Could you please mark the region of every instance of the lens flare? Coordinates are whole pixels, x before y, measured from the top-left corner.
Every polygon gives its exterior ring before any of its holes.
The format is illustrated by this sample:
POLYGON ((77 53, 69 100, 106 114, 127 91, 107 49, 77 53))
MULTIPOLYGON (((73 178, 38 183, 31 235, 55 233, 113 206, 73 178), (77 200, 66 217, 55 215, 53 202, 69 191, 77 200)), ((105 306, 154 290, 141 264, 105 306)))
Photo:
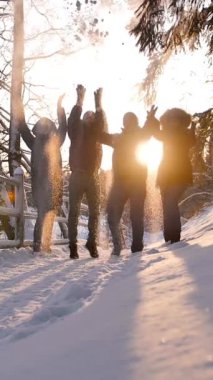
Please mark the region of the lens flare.
POLYGON ((157 170, 161 160, 162 156, 162 143, 158 141, 152 137, 148 142, 139 144, 136 150, 136 157, 138 161, 142 164, 143 164, 147 165, 148 169, 148 170, 152 171, 152 172, 157 170))

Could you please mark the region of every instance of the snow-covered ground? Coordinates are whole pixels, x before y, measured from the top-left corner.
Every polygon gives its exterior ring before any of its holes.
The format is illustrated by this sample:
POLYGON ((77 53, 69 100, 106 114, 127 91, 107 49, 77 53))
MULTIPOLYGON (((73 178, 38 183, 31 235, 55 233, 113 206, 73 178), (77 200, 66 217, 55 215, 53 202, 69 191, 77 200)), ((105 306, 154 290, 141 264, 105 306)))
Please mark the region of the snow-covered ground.
POLYGON ((7 250, 0 250, 0 380, 126 380, 180 380, 184 379, 197 380, 213 380, 213 207, 208 207, 202 213, 185 224, 183 228, 183 242, 168 246, 162 246, 162 240, 151 244, 147 241, 144 253, 132 255, 125 249, 120 258, 110 258, 110 249, 100 249, 100 258, 96 260, 91 259, 84 247, 85 240, 80 241, 80 260, 70 261, 67 247, 54 247, 52 255, 33 257, 31 249, 7 250))

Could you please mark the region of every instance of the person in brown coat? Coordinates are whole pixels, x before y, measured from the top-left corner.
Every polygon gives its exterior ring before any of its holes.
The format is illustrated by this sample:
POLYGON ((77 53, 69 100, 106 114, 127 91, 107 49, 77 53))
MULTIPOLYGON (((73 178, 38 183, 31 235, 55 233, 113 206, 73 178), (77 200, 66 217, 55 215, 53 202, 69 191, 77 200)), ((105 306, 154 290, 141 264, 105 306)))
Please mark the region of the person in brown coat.
POLYGON ((193 181, 192 170, 189 153, 191 148, 195 145, 196 140, 195 135, 195 130, 193 124, 190 129, 191 119, 191 115, 179 108, 168 109, 160 118, 158 125, 153 135, 163 143, 163 156, 158 171, 156 184, 160 188, 163 210, 163 229, 165 242, 169 242, 174 243, 180 241, 181 233, 181 224, 178 203, 184 192, 188 186, 192 185, 193 181))

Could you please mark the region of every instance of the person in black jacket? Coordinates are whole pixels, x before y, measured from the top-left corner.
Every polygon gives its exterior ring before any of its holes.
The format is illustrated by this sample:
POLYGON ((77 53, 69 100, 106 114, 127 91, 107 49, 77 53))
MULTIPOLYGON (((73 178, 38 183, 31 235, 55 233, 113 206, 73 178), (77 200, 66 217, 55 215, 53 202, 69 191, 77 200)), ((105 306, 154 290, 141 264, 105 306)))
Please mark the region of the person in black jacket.
POLYGON ((88 111, 84 113, 83 118, 81 118, 83 103, 86 89, 83 85, 79 84, 76 89, 77 93, 77 103, 72 109, 68 121, 68 134, 71 141, 70 150, 69 161, 71 172, 69 187, 69 211, 68 224, 69 236, 70 258, 75 259, 79 258, 77 246, 77 235, 78 221, 80 210, 80 206, 84 193, 87 199, 89 212, 88 229, 89 230, 86 247, 90 253, 91 257, 96 258, 99 256, 97 248, 97 241, 100 199, 100 191, 99 172, 102 156, 102 146, 97 140, 98 134, 106 129, 105 116, 101 106, 102 89, 100 88, 94 93, 95 97, 95 104, 96 112, 88 111))
POLYGON ((59 127, 57 130, 55 123, 45 117, 40 118, 34 126, 31 133, 24 119, 24 112, 23 115, 23 122, 20 124, 19 129, 22 137, 26 144, 31 149, 31 169, 32 191, 33 201, 38 213, 34 229, 33 251, 38 252, 42 251, 50 252, 51 237, 54 219, 62 203, 63 184, 62 171, 62 162, 60 148, 65 139, 67 128, 65 112, 61 105, 63 97, 62 95, 58 100, 57 108, 59 127))
POLYGON ((153 135, 163 143, 163 156, 159 168, 157 176, 157 185, 160 189, 163 209, 164 235, 165 242, 169 242, 174 243, 180 241, 181 233, 181 223, 178 203, 181 197, 188 186, 192 185, 193 181, 192 170, 189 154, 191 148, 196 142, 194 125, 192 124, 191 128, 187 128, 191 125, 191 115, 179 108, 173 108, 168 110, 160 117, 160 121, 153 135), (162 129, 159 128, 161 124, 162 129))
POLYGON ((108 199, 107 211, 108 217, 108 222, 112 237, 113 243, 113 248, 112 255, 119 256, 122 248, 120 229, 120 221, 123 213, 124 207, 129 199, 130 205, 130 216, 132 227, 132 240, 131 249, 132 253, 138 252, 143 250, 144 218, 144 205, 146 194, 146 190, 147 168, 145 164, 141 164, 137 159, 136 154, 137 148, 139 144, 147 142, 152 133, 152 127, 149 120, 151 116, 152 110, 147 116, 147 120, 143 128, 139 128, 138 118, 133 112, 127 112, 123 118, 123 131, 119 134, 109 134, 103 133, 100 137, 101 142, 114 148, 112 159, 113 181, 110 193, 108 199))

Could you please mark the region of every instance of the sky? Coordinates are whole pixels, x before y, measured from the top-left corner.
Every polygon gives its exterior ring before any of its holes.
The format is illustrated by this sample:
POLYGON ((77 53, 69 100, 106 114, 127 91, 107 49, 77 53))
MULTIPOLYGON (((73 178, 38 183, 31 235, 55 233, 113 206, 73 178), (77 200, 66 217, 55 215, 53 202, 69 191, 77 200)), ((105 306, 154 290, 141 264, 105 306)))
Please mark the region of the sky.
MULTIPOLYGON (((46 111, 56 117, 56 103, 59 95, 65 93, 63 104, 68 115, 76 101, 76 87, 80 82, 87 88, 83 109, 83 113, 89 109, 94 110, 94 91, 99 87, 103 87, 103 97, 102 104, 107 116, 109 131, 113 133, 121 131, 123 114, 129 110, 136 112, 141 122, 145 121, 146 111, 135 99, 138 95, 136 84, 140 81, 145 72, 148 59, 139 54, 135 46, 135 40, 129 36, 127 26, 133 14, 133 9, 128 9, 127 2, 112 2, 111 8, 102 5, 88 8, 84 6, 78 14, 77 24, 81 25, 84 12, 86 21, 93 20, 96 16, 99 20, 99 29, 109 32, 106 38, 102 38, 94 44, 94 38, 89 38, 86 32, 80 42, 73 41, 73 37, 77 30, 76 26, 71 24, 71 30, 67 30, 64 36, 66 43, 73 42, 72 54, 53 57, 49 60, 38 60, 27 75, 29 80, 42 86, 37 89, 43 94, 49 107, 46 111)), ((25 33, 29 35, 40 26, 41 31, 46 27, 44 17, 40 16, 30 7, 26 11, 27 15, 25 33)), ((111 169, 111 161, 112 149, 108 147, 103 147, 102 169, 111 169)), ((59 16, 66 28, 70 24, 69 13, 72 9, 64 9, 56 3, 55 4, 59 16)), ((46 42, 45 36, 41 42, 45 53, 55 50, 58 43, 57 38, 50 37, 46 42)), ((26 46, 25 57, 36 55, 39 49, 38 43, 34 49, 31 41, 26 46)), ((61 149, 64 161, 68 163, 68 150, 70 143, 68 137, 61 149)), ((55 20, 57 27, 63 26, 59 21, 55 20)), ((44 116, 44 110, 42 110, 42 116, 44 116)))
MULTIPOLYGON (((62 380, 68 379, 119 380, 168 380, 173 379, 212 380, 213 376, 213 257, 212 252, 213 230, 213 208, 211 204, 183 225, 182 242, 164 246, 161 234, 154 234, 155 238, 145 234, 145 247, 143 253, 130 254, 130 240, 125 240, 126 244, 119 258, 110 258, 112 248, 107 237, 107 232, 102 226, 99 250, 100 256, 98 260, 91 259, 84 247, 87 231, 84 227, 79 228, 79 251, 80 259, 76 261, 69 261, 69 251, 67 246, 54 246, 51 255, 44 254, 33 256, 31 248, 27 248, 0 250, 0 379, 5 380, 62 380)), ((28 237, 32 237, 32 227, 28 223, 27 228, 28 237)), ((54 228, 54 238, 58 237, 58 229, 54 228)))
MULTIPOLYGON (((121 129, 123 113, 130 109, 137 114, 142 124, 146 115, 146 108, 143 100, 138 91, 138 84, 142 82, 145 76, 148 62, 148 57, 138 51, 135 38, 129 34, 130 22, 134 18, 134 14, 138 1, 102 1, 91 7, 84 5, 79 13, 74 12, 75 4, 67 10, 59 5, 55 10, 56 15, 51 15, 57 27, 62 27, 63 19, 64 37, 66 44, 70 43, 72 47, 70 55, 56 56, 49 60, 38 60, 33 67, 30 74, 35 81, 51 89, 45 94, 55 109, 56 97, 64 91, 66 95, 64 104, 68 113, 75 100, 75 88, 78 83, 82 83, 87 89, 87 94, 84 106, 85 110, 89 108, 94 109, 93 91, 99 87, 103 87, 103 106, 106 111, 109 122, 110 131, 117 131, 121 129), (76 41, 73 36, 81 29, 82 18, 89 23, 96 17, 98 21, 97 26, 101 32, 107 31, 107 37, 95 40, 87 32, 77 34, 82 38, 76 41), (69 30, 71 19, 74 23, 69 30)), ((212 70, 208 68, 208 60, 204 55, 205 50, 203 46, 199 51, 189 53, 174 55, 165 67, 157 87, 157 102, 159 115, 169 107, 182 107, 192 113, 201 112, 210 106, 212 101, 211 87, 209 82, 213 74, 212 70)), ((39 44, 31 41, 26 44, 26 57, 34 55, 38 52, 38 45, 44 53, 51 52, 60 45, 57 37, 47 35, 42 37, 39 44)), ((31 34, 36 28, 41 30, 45 27, 44 18, 36 14, 31 7, 28 15, 26 28, 26 35, 31 34)), ((47 0, 46 4, 50 4, 47 0)))
MULTIPOLYGON (((124 1, 124 5, 112 7, 113 11, 101 7, 97 9, 97 14, 99 18, 104 17, 104 25, 103 29, 108 31, 108 36, 95 44, 85 35, 82 41, 74 45, 74 53, 69 56, 55 57, 48 62, 38 61, 32 71, 33 79, 42 82, 46 87, 55 88, 49 94, 51 103, 56 102, 55 94, 60 94, 65 92, 66 96, 64 101, 64 105, 68 113, 76 100, 76 87, 78 83, 82 83, 87 89, 84 105, 84 110, 90 109, 94 109, 94 100, 93 91, 99 87, 103 87, 103 106, 106 111, 110 127, 110 131, 119 131, 122 125, 122 119, 123 113, 130 109, 141 114, 145 118, 146 111, 135 100, 137 93, 136 85, 144 75, 148 60, 149 59, 139 54, 135 44, 134 38, 131 38, 127 29, 128 24, 134 12, 129 10, 128 11, 124 1)), ((71 38, 68 34, 67 38, 71 38)), ((54 46, 53 40, 51 43, 54 46)))
MULTIPOLYGON (((103 87, 103 107, 106 113, 110 133, 116 133, 121 131, 123 114, 128 111, 137 113, 141 127, 145 121, 147 108, 144 101, 144 94, 139 92, 139 85, 144 79, 148 62, 148 57, 138 51, 135 38, 129 34, 129 24, 134 15, 134 11, 137 7, 138 1, 106 1, 98 2, 96 6, 89 7, 82 2, 81 11, 76 13, 76 5, 66 8, 55 2, 46 1, 47 13, 51 14, 56 26, 64 28, 63 37, 67 44, 72 46, 70 55, 58 55, 48 60, 37 60, 27 75, 33 82, 42 86, 39 91, 43 93, 49 108, 46 112, 56 116, 56 106, 57 98, 60 94, 65 93, 63 104, 68 115, 76 100, 76 85, 82 83, 87 89, 83 108, 83 112, 89 109, 94 110, 94 100, 93 91, 99 87, 103 87), (96 17, 98 21, 97 25, 100 31, 107 32, 107 36, 99 39, 94 44, 94 38, 89 37, 88 33, 80 34, 79 30, 84 25, 84 21, 91 23, 96 17), (77 34, 81 36, 78 41, 72 37, 77 34)), ((209 108, 212 103, 212 95, 210 85, 210 79, 213 73, 209 70, 207 61, 201 48, 201 51, 174 56, 165 66, 157 86, 156 104, 158 108, 157 113, 158 118, 167 109, 173 107, 184 108, 188 113, 201 112, 209 108)), ((36 43, 30 42, 26 44, 25 55, 27 57, 36 55, 40 49, 45 53, 51 52, 61 46, 57 37, 46 35, 36 43)), ((47 27, 45 17, 38 14, 33 8, 26 5, 26 22, 25 33, 29 35, 47 27)), ((112 149, 104 146, 104 153, 102 163, 102 169, 111 169, 111 161, 112 149)), ((68 155, 69 139, 65 140, 62 151, 64 161, 68 162, 68 155)), ((43 109, 41 116, 48 116, 43 109)), ((42 9, 40 3, 37 8, 42 9)))
MULTIPOLYGON (((76 100, 76 85, 82 83, 87 89, 84 103, 83 112, 89 109, 94 110, 94 90, 103 86, 103 107, 106 113, 110 133, 116 133, 121 131, 123 114, 129 110, 137 114, 141 127, 145 121, 147 108, 144 101, 144 93, 139 92, 140 85, 145 77, 148 63, 148 57, 138 51, 135 38, 129 34, 130 21, 134 18, 134 12, 140 2, 139 0, 125 0, 121 1, 107 0, 98 1, 95 5, 91 6, 82 1, 81 11, 76 12, 76 2, 70 2, 72 6, 66 7, 66 1, 60 2, 56 0, 36 0, 36 11, 31 2, 24 1, 25 17, 25 34, 26 38, 25 49, 26 67, 30 66, 30 70, 26 72, 25 81, 36 85, 31 90, 36 92, 49 105, 45 109, 37 104, 30 102, 31 109, 25 108, 27 119, 31 116, 34 110, 37 114, 33 121, 30 117, 29 122, 36 122, 38 117, 45 116, 56 119, 56 105, 58 96, 65 92, 64 105, 67 117, 76 100), (66 50, 66 55, 57 55, 49 59, 39 59, 34 62, 28 59, 41 54, 48 54, 62 47, 62 39, 66 50), (27 39, 49 28, 47 16, 58 32, 40 34, 37 39, 27 39), (97 38, 95 31, 97 27, 104 36, 97 38), (91 26, 96 18, 98 22, 96 26, 91 26), (87 33, 89 28, 92 34, 87 33)), ((174 55, 165 66, 156 88, 157 95, 155 103, 158 107, 156 116, 160 117, 165 110, 172 107, 180 107, 191 113, 204 111, 212 106, 212 93, 211 86, 213 73, 204 54, 205 50, 203 45, 200 50, 190 53, 174 55)), ((104 153, 102 163, 102 169, 111 169, 112 148, 104 147, 104 153)), ((62 148, 63 162, 68 164, 68 151, 70 142, 67 138, 62 148)))

